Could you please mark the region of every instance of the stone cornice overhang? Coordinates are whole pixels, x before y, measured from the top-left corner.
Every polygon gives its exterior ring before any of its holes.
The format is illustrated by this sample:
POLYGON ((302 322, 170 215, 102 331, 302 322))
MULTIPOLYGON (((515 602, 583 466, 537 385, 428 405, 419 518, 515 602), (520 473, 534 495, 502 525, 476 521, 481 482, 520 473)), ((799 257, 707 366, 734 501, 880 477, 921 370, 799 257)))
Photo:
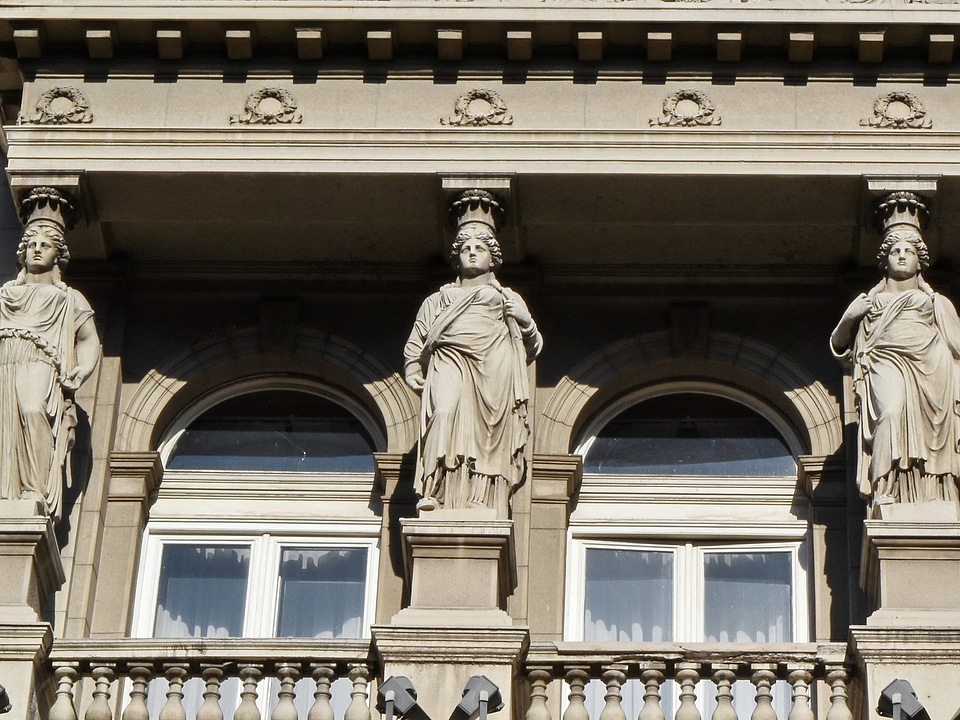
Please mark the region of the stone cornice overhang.
POLYGON ((15 186, 19 175, 38 173, 239 173, 279 173, 383 174, 493 172, 540 174, 758 175, 783 176, 809 175, 846 177, 882 174, 900 175, 907 166, 913 175, 960 175, 960 132, 904 131, 737 131, 718 129, 703 131, 658 129, 646 131, 602 130, 583 131, 499 129, 337 130, 250 128, 239 130, 8 126, 4 130, 9 145, 7 172, 15 186))
POLYGON ((710 1, 695 5, 659 0, 552 0, 541 1, 441 0, 431 1, 391 0, 387 2, 375 0, 317 0, 311 3, 300 0, 207 0, 203 2, 165 2, 154 0, 127 0, 115 2, 100 0, 47 0, 3 0, 0 15, 6 21, 40 20, 191 21, 217 20, 246 21, 340 20, 354 21, 453 20, 458 22, 495 21, 561 22, 578 20, 620 22, 695 23, 731 23, 747 25, 842 24, 926 25, 957 24, 960 6, 907 3, 879 6, 831 1, 781 0, 768 2, 710 1))

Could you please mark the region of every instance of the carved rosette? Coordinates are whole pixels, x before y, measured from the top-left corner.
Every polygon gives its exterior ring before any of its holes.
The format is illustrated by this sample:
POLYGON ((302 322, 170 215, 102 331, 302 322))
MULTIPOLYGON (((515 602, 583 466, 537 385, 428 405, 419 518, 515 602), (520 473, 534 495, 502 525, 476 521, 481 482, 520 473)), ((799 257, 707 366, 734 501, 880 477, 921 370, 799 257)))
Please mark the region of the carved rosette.
POLYGON ((69 86, 62 86, 49 89, 42 94, 36 106, 34 114, 30 116, 19 115, 18 124, 84 124, 92 122, 93 117, 89 110, 89 103, 81 91, 75 87, 69 86))
POLYGON ((454 108, 454 115, 446 119, 440 118, 441 124, 452 126, 472 126, 476 127, 492 125, 512 125, 513 117, 508 113, 506 105, 498 93, 488 89, 474 89, 461 94, 456 100, 454 108))
POLYGON ((651 118, 648 123, 652 126, 670 127, 677 126, 719 126, 722 121, 721 116, 715 115, 716 109, 707 96, 701 91, 689 89, 683 89, 671 94, 663 101, 662 114, 659 118, 651 118))
POLYGON ((268 125, 302 123, 302 115, 299 111, 297 102, 289 91, 278 87, 264 87, 248 96, 242 114, 230 116, 230 124, 261 124, 268 125))
POLYGON ((912 129, 927 129, 932 128, 932 120, 926 117, 927 113, 919 98, 913 93, 898 91, 893 91, 880 96, 875 102, 873 108, 874 117, 860 119, 860 125, 878 128, 912 129), (906 113, 890 112, 893 104, 906 108, 906 113))

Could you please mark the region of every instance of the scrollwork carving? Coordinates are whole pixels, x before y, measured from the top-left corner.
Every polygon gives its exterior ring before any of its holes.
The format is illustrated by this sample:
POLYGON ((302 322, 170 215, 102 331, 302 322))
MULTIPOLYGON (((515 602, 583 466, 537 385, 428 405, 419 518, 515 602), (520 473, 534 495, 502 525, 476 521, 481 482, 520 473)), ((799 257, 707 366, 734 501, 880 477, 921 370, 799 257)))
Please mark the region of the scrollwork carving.
POLYGON ((508 113, 506 105, 498 93, 488 89, 474 89, 461 94, 456 100, 454 108, 454 115, 447 119, 440 118, 441 124, 452 126, 477 126, 500 125, 513 125, 513 116, 508 113))
POLYGON ((652 126, 670 127, 675 126, 715 126, 720 125, 722 121, 721 117, 715 114, 716 108, 702 91, 688 89, 682 89, 667 96, 662 105, 662 115, 658 118, 651 118, 648 123, 652 126))
POLYGON ((873 108, 874 117, 860 119, 860 125, 878 128, 885 128, 904 129, 908 128, 921 129, 927 129, 932 128, 932 120, 926 117, 927 113, 922 103, 915 94, 901 91, 893 91, 880 96, 875 102, 873 108), (906 108, 906 113, 897 113, 891 112, 891 106, 896 104, 906 108))
POLYGON ((248 96, 242 114, 230 116, 230 124, 293 124, 302 122, 302 115, 299 110, 297 102, 289 91, 278 87, 264 87, 248 96))
POLYGON ((89 109, 89 103, 81 91, 75 87, 69 86, 60 86, 49 89, 42 94, 35 108, 35 113, 31 116, 19 115, 18 124, 84 124, 92 122, 93 117, 89 109))

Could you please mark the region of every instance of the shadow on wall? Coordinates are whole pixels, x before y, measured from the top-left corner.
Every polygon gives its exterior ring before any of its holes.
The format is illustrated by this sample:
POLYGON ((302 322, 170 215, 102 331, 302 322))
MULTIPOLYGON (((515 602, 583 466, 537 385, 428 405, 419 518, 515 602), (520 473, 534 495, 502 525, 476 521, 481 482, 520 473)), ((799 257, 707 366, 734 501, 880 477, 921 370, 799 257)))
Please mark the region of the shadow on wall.
MULTIPOLYGON (((14 278, 18 270, 16 256, 16 251, 22 231, 22 227, 20 222, 5 172, 0 174, 0 284, 14 278)), ((2 169, 6 169, 6 158, 0 158, 2 169)))

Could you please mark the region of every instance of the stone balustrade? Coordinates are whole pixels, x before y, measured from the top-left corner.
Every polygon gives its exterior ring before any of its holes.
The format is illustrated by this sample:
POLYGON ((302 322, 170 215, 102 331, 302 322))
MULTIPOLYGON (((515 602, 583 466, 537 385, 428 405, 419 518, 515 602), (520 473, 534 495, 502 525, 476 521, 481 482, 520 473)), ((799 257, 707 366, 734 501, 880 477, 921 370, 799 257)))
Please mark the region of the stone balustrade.
POLYGON ((712 720, 853 720, 847 696, 852 667, 845 662, 845 644, 795 644, 783 645, 643 644, 533 643, 524 666, 530 687, 530 703, 525 720, 553 720, 561 704, 559 695, 567 695, 559 720, 627 720, 628 714, 638 720, 703 720, 698 695, 712 703, 712 720), (592 717, 586 701, 588 684, 598 679, 605 687, 602 709, 592 717), (627 712, 624 694, 628 681, 640 681, 636 690, 642 693, 642 705, 636 715, 627 712), (789 711, 778 716, 773 700, 773 689, 778 682, 789 683, 789 711), (737 680, 750 682, 749 713, 735 707, 733 688, 737 680), (664 685, 671 680, 677 685, 668 703, 664 685))
POLYGON ((125 639, 109 640, 62 641, 55 643, 48 660, 53 699, 46 714, 41 710, 40 717, 51 720, 257 720, 371 720, 368 683, 379 674, 369 640, 287 639, 211 639, 155 640, 125 639), (344 677, 353 685, 345 712, 334 714, 332 683, 344 677), (202 682, 202 701, 196 709, 184 700, 186 682, 198 679, 202 682), (166 696, 162 704, 148 695, 159 692, 166 696), (228 682, 235 678, 234 692, 224 691, 228 682), (266 703, 257 701, 266 693, 274 695, 266 703))

